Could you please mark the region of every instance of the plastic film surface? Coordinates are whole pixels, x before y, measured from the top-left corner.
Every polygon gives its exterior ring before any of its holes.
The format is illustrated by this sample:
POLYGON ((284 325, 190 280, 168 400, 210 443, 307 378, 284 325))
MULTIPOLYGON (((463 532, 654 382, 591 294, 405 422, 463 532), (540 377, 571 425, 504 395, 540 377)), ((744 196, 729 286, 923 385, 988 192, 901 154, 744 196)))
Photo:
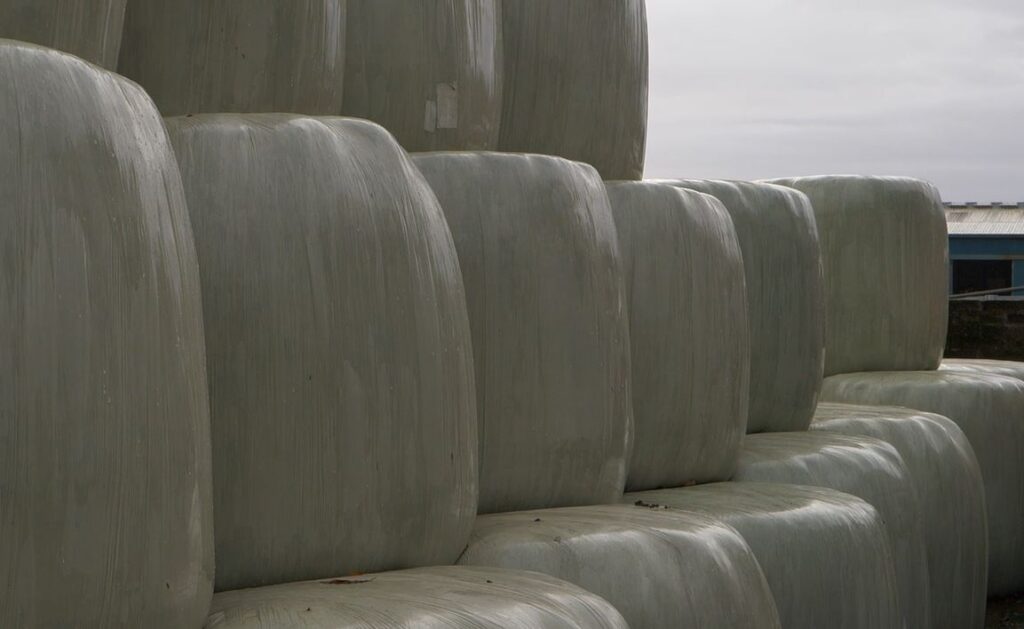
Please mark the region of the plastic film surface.
POLYGON ((368 121, 275 114, 182 116, 167 121, 180 162, 196 238, 202 282, 212 411, 218 590, 407 567, 452 563, 464 546, 476 509, 476 432, 471 349, 462 282, 454 247, 435 197, 402 150, 382 128, 368 121))

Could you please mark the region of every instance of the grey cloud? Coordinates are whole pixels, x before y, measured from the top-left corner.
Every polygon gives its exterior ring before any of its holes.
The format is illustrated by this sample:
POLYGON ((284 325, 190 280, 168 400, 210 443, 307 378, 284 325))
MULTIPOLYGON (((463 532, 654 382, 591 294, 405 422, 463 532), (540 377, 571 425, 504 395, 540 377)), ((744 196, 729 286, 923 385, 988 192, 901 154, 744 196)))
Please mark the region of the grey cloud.
POLYGON ((1024 200, 1024 13, 1024 4, 1016 0, 864 0, 855 3, 832 0, 648 0, 651 41, 651 94, 647 176, 752 178, 833 172, 913 175, 936 182, 948 200, 1024 200))

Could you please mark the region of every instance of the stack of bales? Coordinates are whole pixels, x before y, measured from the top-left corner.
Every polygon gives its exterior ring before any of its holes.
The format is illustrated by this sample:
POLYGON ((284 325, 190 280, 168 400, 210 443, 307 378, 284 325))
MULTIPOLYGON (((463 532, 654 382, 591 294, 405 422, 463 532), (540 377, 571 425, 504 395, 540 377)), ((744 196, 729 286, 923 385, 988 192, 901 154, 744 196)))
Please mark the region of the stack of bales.
POLYGON ((819 238, 811 202, 802 192, 769 184, 719 181, 676 181, 671 184, 712 194, 723 201, 735 225, 743 253, 750 310, 753 355, 748 433, 735 480, 785 482, 829 487, 857 495, 875 506, 884 516, 897 559, 897 573, 903 595, 916 609, 905 610, 912 626, 973 626, 984 614, 985 572, 985 520, 978 466, 962 432, 949 419, 899 410, 849 407, 818 409, 821 422, 814 422, 826 355, 826 289, 819 238))
POLYGON ((981 622, 986 578, 993 593, 1020 588, 1023 428, 1024 368, 1014 364, 950 363, 938 372, 945 322, 944 243, 932 189, 904 180, 827 178, 766 183, 601 181, 642 179, 646 120, 647 42, 643 0, 183 0, 106 0, 87 14, 72 0, 0 0, 0 34, 66 50, 123 73, 148 90, 64 53, 19 43, 0 42, 0 128, 11 141, 0 146, 2 306, 8 314, 0 429, 0 564, 17 577, 0 586, 0 623, 5 626, 306 627, 542 627, 970 627, 981 622), (817 402, 824 399, 907 406, 939 413, 817 402))
POLYGON ((912 179, 840 176, 787 179, 776 182, 805 192, 813 203, 821 239, 826 291, 826 360, 823 399, 832 402, 902 406, 943 415, 959 425, 976 454, 983 480, 988 523, 988 591, 991 596, 1019 591, 1024 585, 1024 466, 1024 384, 1014 376, 1024 376, 1024 366, 1013 363, 957 361, 942 365, 948 303, 946 224, 940 198, 934 186, 912 179))

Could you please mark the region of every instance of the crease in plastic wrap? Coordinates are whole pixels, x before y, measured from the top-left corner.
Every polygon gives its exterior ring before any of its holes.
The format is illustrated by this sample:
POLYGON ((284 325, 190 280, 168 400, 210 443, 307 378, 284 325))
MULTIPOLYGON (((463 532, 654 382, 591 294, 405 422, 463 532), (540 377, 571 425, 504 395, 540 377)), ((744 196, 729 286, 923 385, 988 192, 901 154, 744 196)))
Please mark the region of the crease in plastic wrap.
POLYGON ((465 284, 475 364, 480 438, 480 513, 617 502, 624 485, 632 422, 628 327, 620 256, 605 187, 592 167, 554 157, 489 153, 425 153, 412 158, 438 196, 453 235, 465 284))
POLYGON ((278 629, 282 627, 297 629, 628 629, 625 620, 610 604, 599 597, 575 586, 540 574, 486 568, 450 566, 414 569, 218 593, 206 629, 278 629))
POLYGON ((806 430, 813 417, 824 369, 825 308, 821 253, 813 210, 806 195, 789 188, 760 183, 705 180, 679 180, 663 182, 716 196, 722 202, 732 219, 742 253, 749 306, 751 346, 750 407, 746 430, 751 433, 798 431, 806 430))
MULTIPOLYGON (((877 629, 902 627, 892 554, 883 524, 876 510, 861 499, 826 488, 766 483, 715 483, 694 487, 659 490, 626 494, 624 501, 639 503, 651 509, 678 509, 713 519, 734 528, 748 544, 762 569, 775 599, 782 626, 791 629, 877 629)), ((708 626, 729 626, 711 622, 708 626)))
POLYGON ((930 370, 938 367, 944 351, 948 314, 948 242, 946 220, 939 193, 931 184, 914 179, 890 177, 822 176, 771 181, 805 192, 813 205, 821 244, 826 296, 826 375, 866 371, 930 370))
POLYGON ((539 153, 559 156, 592 164, 605 180, 638 180, 643 178, 647 125, 648 70, 647 18, 644 0, 509 0, 502 3, 505 70, 502 122, 499 143, 501 151, 539 153))
POLYGON ((152 96, 165 117, 192 113, 251 112, 286 112, 335 116, 341 111, 345 68, 346 0, 131 0, 125 15, 123 43, 117 71, 139 83, 152 96))
POLYGON ((0 0, 0 37, 28 42, 64 51, 107 69, 116 69, 127 0, 0 0))
POLYGON ((452 563, 465 545, 476 511, 476 431, 471 348, 462 281, 453 243, 434 195, 393 138, 379 126, 362 120, 273 114, 180 116, 167 122, 179 158, 196 238, 203 292, 212 416, 218 590, 408 567, 452 563))
POLYGON ((931 372, 887 372, 850 374, 825 378, 822 400, 845 403, 900 406, 943 415, 956 423, 965 434, 975 453, 984 484, 989 536, 988 545, 989 557, 988 596, 1013 594, 1024 589, 1024 382, 1002 375, 935 371, 931 372))
POLYGON ((630 491, 726 480, 732 476, 746 424, 750 351, 742 256, 729 215, 715 197, 650 182, 608 183, 607 188, 623 261, 630 327, 634 428, 634 441, 627 484, 630 491))
POLYGON ((209 417, 198 270, 179 172, 158 112, 144 92, 132 83, 70 55, 28 44, 0 40, 0 99, 0 253, 0 373, 0 627, 195 627, 205 618, 212 592, 213 564, 209 417))
POLYGON ((697 514, 620 504, 616 505, 551 509, 479 516, 469 547, 459 563, 538 571, 567 580, 610 601, 634 629, 727 627, 739 629, 780 627, 774 601, 757 561, 739 534, 726 524, 697 514))
POLYGON ((932 606, 932 627, 951 629, 982 626, 985 614, 987 569, 987 526, 985 514, 984 488, 979 467, 972 448, 960 428, 947 417, 904 408, 823 403, 818 406, 811 429, 878 438, 894 446, 905 462, 925 517, 923 532, 930 573, 930 598, 932 606))
POLYGON ((373 120, 391 131, 406 150, 413 151, 448 150, 495 150, 497 146, 502 104, 501 97, 502 84, 501 9, 497 0, 348 0, 348 26, 343 114, 373 120))
POLYGON ((814 431, 746 435, 735 480, 742 482, 768 482, 824 487, 856 496, 873 506, 880 516, 887 532, 894 560, 897 590, 905 627, 930 627, 929 570, 923 535, 924 518, 914 484, 906 465, 894 447, 878 439, 814 431))

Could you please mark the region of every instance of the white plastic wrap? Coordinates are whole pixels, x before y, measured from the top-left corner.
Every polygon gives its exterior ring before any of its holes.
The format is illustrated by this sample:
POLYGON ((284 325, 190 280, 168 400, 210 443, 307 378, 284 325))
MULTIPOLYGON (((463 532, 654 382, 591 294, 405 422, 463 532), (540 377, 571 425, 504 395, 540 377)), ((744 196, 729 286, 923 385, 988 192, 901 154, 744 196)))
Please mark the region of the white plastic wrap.
POLYGON ((944 350, 948 315, 948 242, 945 216, 938 191, 929 183, 905 178, 834 176, 773 180, 806 193, 813 204, 821 243, 826 295, 826 375, 865 371, 937 369, 944 350))
POLYGON ((179 172, 159 115, 147 95, 132 83, 68 54, 0 39, 0 285, 0 544, 0 627, 141 627, 164 629, 200 626, 209 606, 213 575, 209 416, 198 270, 179 172))
POLYGON ((645 152, 647 119, 648 51, 645 0, 511 0, 502 3, 505 74, 502 123, 499 150, 556 155, 592 164, 605 180, 642 180, 645 152))
POLYGON ((492 150, 496 148, 501 117, 502 63, 500 5, 495 0, 348 0, 348 26, 343 114, 373 120, 391 131, 408 151, 446 150, 492 150))
POLYGON ((345 64, 346 0, 129 0, 124 23, 124 36, 118 71, 142 85, 152 96, 165 116, 193 113, 248 112, 290 112, 308 114, 335 115, 341 111, 345 64))
POLYGON ((750 404, 747 432, 778 432, 806 430, 814 413, 824 368, 825 307, 821 255, 813 209, 806 195, 789 188, 760 183, 721 181, 681 180, 666 183, 713 195, 721 201, 732 218, 743 257, 750 316, 751 344, 750 404))
MULTIPOLYGON (((666 507, 706 516, 735 528, 748 544, 762 569, 775 599, 782 625, 788 629, 866 629, 897 628, 902 626, 892 555, 883 523, 874 508, 859 498, 824 488, 768 483, 715 483, 694 487, 631 493, 624 498, 627 503, 639 502, 653 509, 666 507)), ((728 626, 715 623, 707 626, 728 626)))
POLYGON ((415 629, 628 629, 625 620, 611 605, 597 596, 565 582, 534 573, 472 567, 436 567, 390 572, 219 593, 215 597, 206 629, 415 629))
POLYGON ((464 546, 476 511, 476 427, 470 339, 461 277, 453 244, 437 201, 404 152, 384 129, 368 121, 275 114, 185 116, 166 121, 180 162, 196 238, 202 282, 212 411, 218 590, 396 568, 452 563, 464 546))
POLYGON ((696 629, 716 627, 735 629, 772 629, 780 626, 772 595, 753 554, 737 532, 725 524, 700 515, 631 505, 552 509, 480 516, 461 564, 494 566, 537 571, 570 581, 606 599, 621 612, 631 627, 696 629))
POLYGON ((554 157, 489 153, 427 153, 413 158, 438 196, 455 241, 464 280, 473 339, 480 434, 480 513, 616 502, 623 491, 632 421, 628 329, 620 256, 605 187, 592 167, 554 157))
POLYGON ((68 52, 90 62, 111 70, 116 68, 121 40, 126 0, 0 0, 0 37, 29 42, 68 52))
POLYGON ((892 445, 870 437, 855 437, 818 431, 749 435, 745 438, 735 481, 784 483, 825 487, 856 496, 871 504, 878 512, 888 533, 896 570, 896 581, 905 627, 930 627, 929 572, 923 537, 923 517, 915 487, 905 464, 897 451, 892 445))
POLYGON ((726 480, 732 476, 746 424, 750 351, 742 259, 732 222, 722 205, 711 196, 663 185, 640 182, 607 184, 622 257, 629 311, 634 419, 634 441, 627 484, 631 491, 726 480))
POLYGON ((989 566, 988 595, 1010 594, 1024 590, 1024 382, 1006 376, 935 371, 931 372, 892 372, 849 374, 825 379, 822 395, 824 400, 846 403, 901 406, 944 415, 955 422, 963 431, 975 452, 984 483, 989 535, 989 566))
POLYGON ((894 446, 904 460, 924 515, 923 526, 925 546, 929 562, 932 611, 932 627, 950 629, 981 626, 985 614, 987 567, 987 528, 982 478, 973 450, 962 431, 949 418, 904 408, 823 403, 817 409, 811 429, 878 438, 894 446))
POLYGON ((987 374, 1008 376, 1024 381, 1024 362, 980 359, 944 359, 939 368, 942 371, 983 375, 987 374))

